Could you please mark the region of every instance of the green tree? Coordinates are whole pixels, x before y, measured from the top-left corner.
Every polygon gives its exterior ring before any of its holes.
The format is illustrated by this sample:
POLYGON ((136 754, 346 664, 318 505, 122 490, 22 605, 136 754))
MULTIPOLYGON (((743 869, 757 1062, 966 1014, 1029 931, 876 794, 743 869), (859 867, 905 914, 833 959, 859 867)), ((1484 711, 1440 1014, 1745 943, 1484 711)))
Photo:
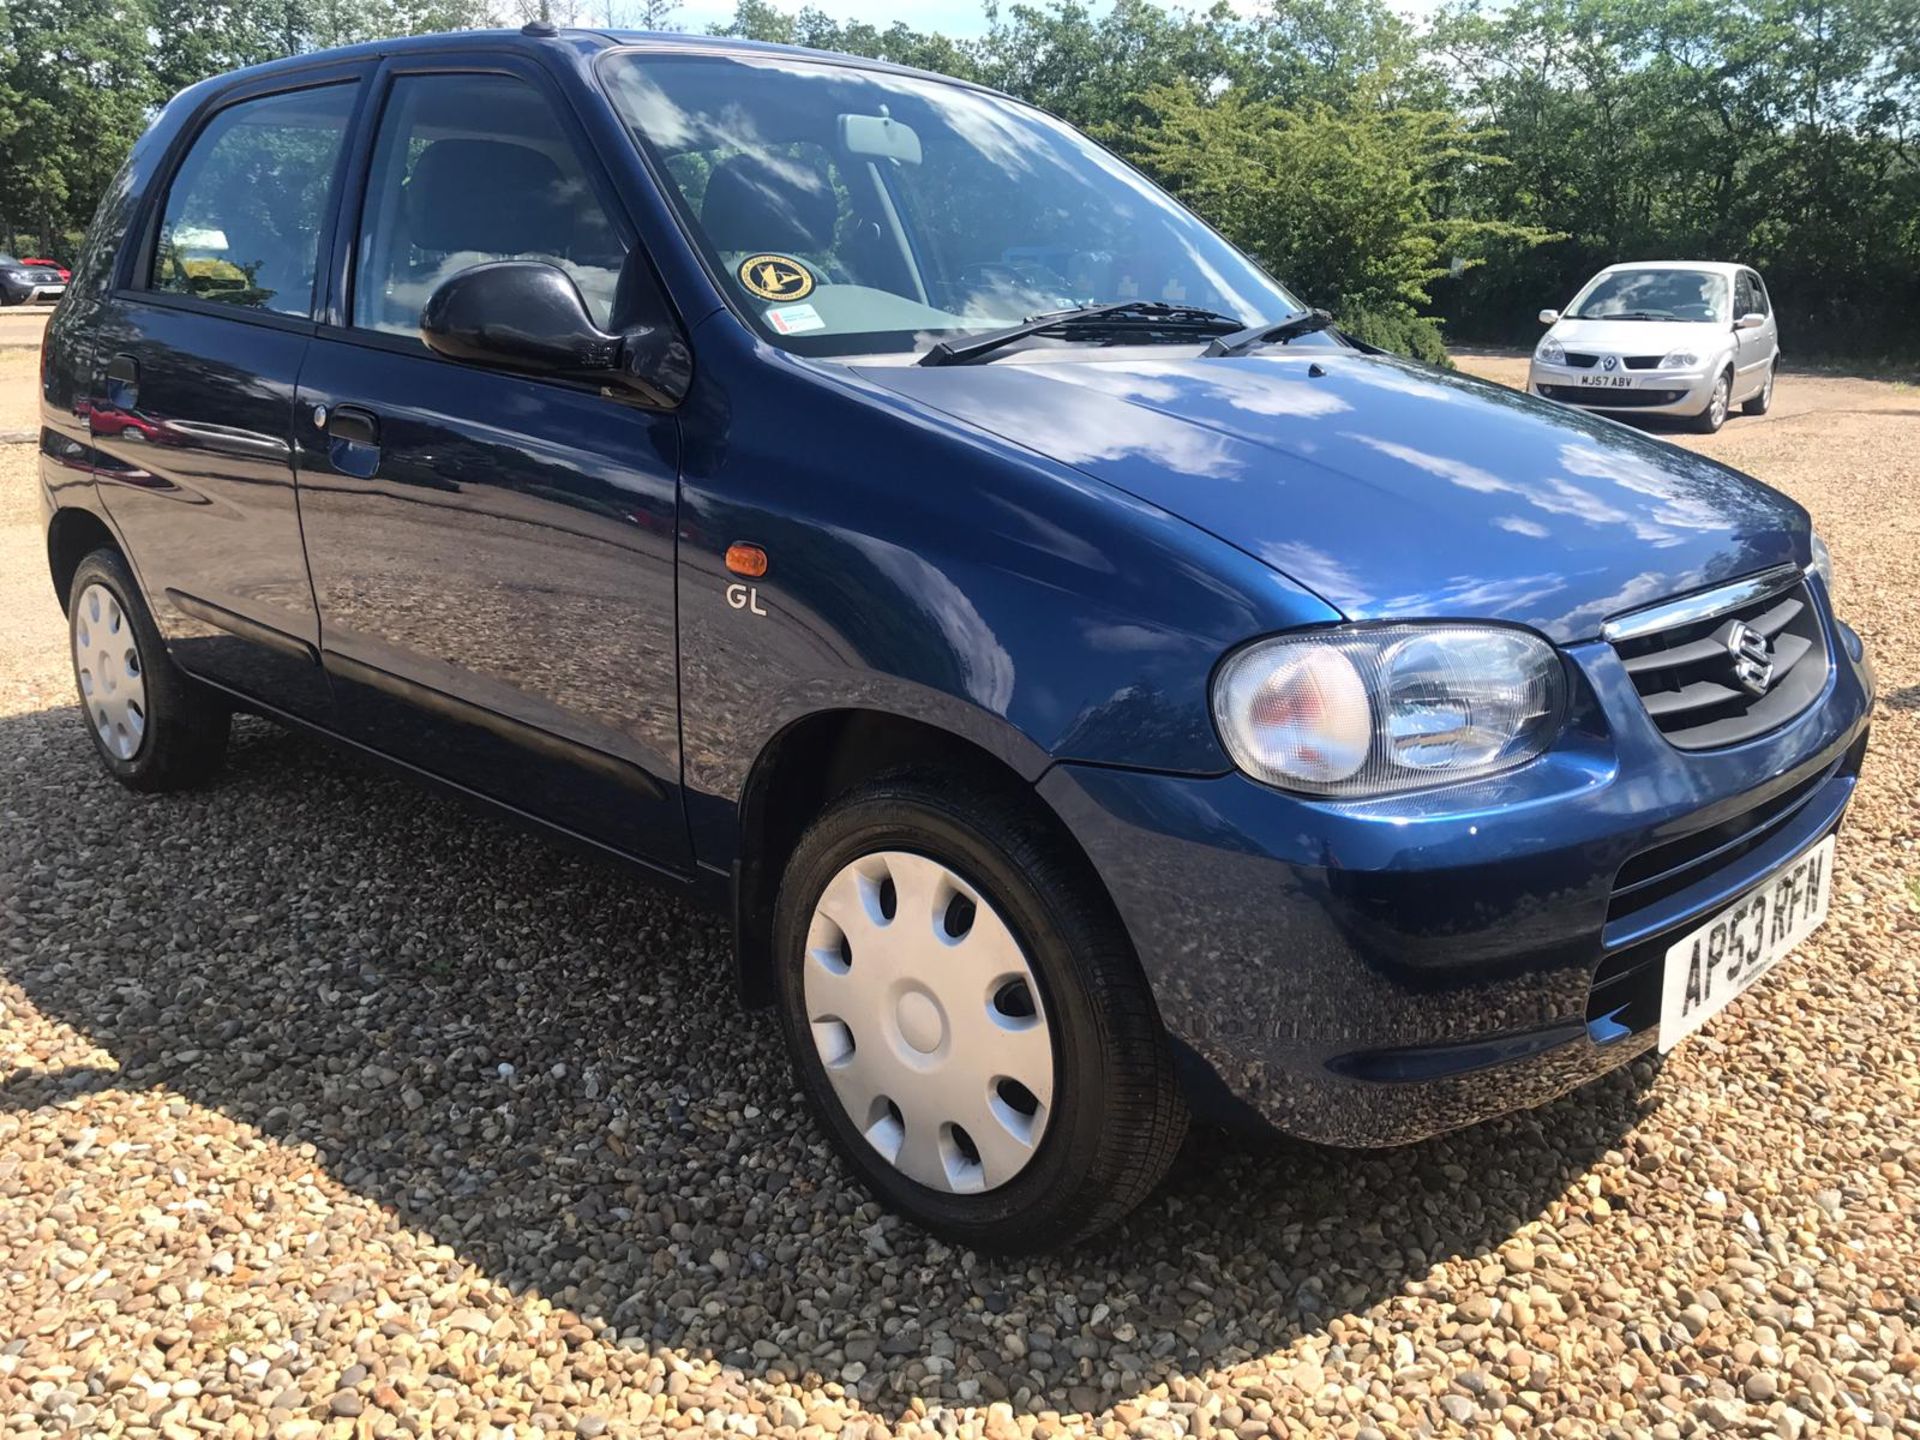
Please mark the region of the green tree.
POLYGON ((1367 109, 1342 112, 1317 102, 1293 109, 1231 91, 1208 103, 1184 85, 1149 91, 1150 121, 1126 136, 1126 147, 1139 163, 1310 302, 1327 306, 1360 337, 1433 360, 1444 357, 1437 330, 1418 321, 1433 281, 1494 244, 1532 243, 1544 238, 1539 232, 1495 221, 1445 217, 1435 204, 1459 164, 1494 164, 1457 119, 1445 112, 1367 109))
POLYGON ((148 58, 152 17, 142 0, 9 0, 0 13, 0 178, 0 238, 26 228, 37 236, 37 248, 60 257, 66 250, 65 233, 82 226, 158 97, 148 58))
POLYGON ((1437 297, 1462 330, 1487 338, 1518 339, 1533 309, 1563 303, 1595 268, 1614 261, 1659 257, 1743 260, 1765 271, 1791 348, 1913 350, 1920 291, 1916 206, 1914 6, 1893 0, 1517 0, 1496 10, 1469 3, 1441 16, 1429 43, 1454 83, 1456 107, 1475 125, 1501 136, 1493 146, 1510 164, 1466 177, 1471 209, 1563 233, 1565 243, 1504 255, 1461 282, 1441 286, 1437 297))

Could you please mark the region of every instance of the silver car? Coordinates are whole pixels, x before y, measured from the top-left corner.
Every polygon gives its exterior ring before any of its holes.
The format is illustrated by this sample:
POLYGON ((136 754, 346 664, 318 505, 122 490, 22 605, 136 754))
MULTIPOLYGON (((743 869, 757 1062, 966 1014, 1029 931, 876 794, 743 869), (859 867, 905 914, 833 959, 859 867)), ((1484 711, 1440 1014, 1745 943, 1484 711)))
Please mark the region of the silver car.
POLYGON ((1704 434, 1718 431, 1736 403, 1749 415, 1765 414, 1771 403, 1779 357, 1778 330, 1767 289, 1757 271, 1741 265, 1715 262, 1649 261, 1615 265, 1596 273, 1564 311, 1542 310, 1539 320, 1550 327, 1531 359, 1528 384, 1531 393, 1604 413, 1683 416, 1704 434))

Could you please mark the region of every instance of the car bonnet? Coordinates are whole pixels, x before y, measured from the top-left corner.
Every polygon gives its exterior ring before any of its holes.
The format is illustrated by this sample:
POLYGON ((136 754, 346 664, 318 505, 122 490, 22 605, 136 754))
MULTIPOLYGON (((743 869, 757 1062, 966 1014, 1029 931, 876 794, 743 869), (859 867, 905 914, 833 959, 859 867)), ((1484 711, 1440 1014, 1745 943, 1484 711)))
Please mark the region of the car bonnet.
POLYGON ((871 365, 858 368, 865 380, 1103 480, 1261 558, 1353 619, 1478 618, 1526 624, 1562 643, 1592 637, 1611 614, 1807 556, 1807 516, 1797 504, 1725 466, 1616 424, 1467 377, 1382 356, 1316 349, 1233 358, 1081 358, 934 368, 871 365))

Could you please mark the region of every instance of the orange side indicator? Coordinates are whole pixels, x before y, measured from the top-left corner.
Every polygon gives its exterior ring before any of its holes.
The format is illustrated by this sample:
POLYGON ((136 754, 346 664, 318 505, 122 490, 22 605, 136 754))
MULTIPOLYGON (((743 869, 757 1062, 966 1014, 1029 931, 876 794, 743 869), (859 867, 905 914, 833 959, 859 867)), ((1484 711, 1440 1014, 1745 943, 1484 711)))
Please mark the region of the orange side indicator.
POLYGON ((736 542, 728 547, 725 557, 726 568, 732 573, 751 578, 759 578, 767 573, 769 563, 767 553, 758 546, 736 542))

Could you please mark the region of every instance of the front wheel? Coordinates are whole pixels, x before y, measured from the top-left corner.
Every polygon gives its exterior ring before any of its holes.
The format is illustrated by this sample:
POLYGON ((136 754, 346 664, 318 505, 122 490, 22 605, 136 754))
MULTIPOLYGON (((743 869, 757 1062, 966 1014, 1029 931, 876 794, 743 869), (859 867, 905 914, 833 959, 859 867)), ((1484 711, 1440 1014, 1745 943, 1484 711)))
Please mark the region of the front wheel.
POLYGON ((1723 427, 1730 409, 1733 378, 1731 370, 1722 372, 1718 378, 1705 408, 1692 422, 1692 427, 1697 433, 1715 434, 1723 427))
POLYGON ((1149 1194, 1173 1159, 1187 1125, 1167 1039, 1131 946, 1085 863, 1034 815, 1031 796, 901 777, 875 782, 838 801, 803 837, 782 880, 775 931, 781 1017, 797 1077, 836 1149, 879 1198, 926 1228, 970 1246, 1009 1253, 1069 1243, 1113 1224, 1149 1194))

